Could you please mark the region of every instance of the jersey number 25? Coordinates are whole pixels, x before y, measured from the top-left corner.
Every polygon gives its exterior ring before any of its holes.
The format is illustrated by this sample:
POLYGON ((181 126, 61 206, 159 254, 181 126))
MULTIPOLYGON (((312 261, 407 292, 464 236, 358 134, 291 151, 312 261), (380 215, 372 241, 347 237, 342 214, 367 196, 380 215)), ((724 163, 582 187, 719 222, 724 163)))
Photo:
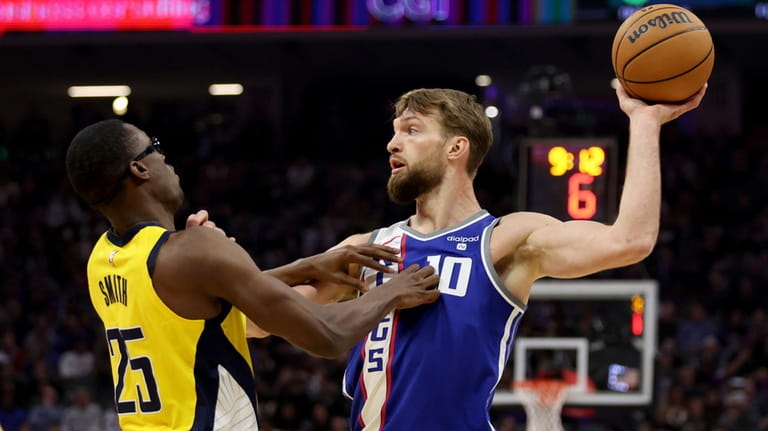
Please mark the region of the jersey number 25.
POLYGON ((143 413, 153 413, 161 410, 161 403, 157 385, 150 358, 146 356, 130 357, 128 350, 128 342, 144 339, 142 328, 140 326, 131 328, 110 328, 106 330, 107 339, 111 356, 119 355, 119 361, 117 369, 117 379, 115 387, 115 401, 118 414, 131 414, 136 413, 136 399, 121 400, 125 384, 125 378, 129 364, 131 370, 142 373, 147 393, 147 400, 143 396, 138 384, 136 388, 139 409, 143 413), (113 342, 117 344, 117 352, 113 347, 113 342))

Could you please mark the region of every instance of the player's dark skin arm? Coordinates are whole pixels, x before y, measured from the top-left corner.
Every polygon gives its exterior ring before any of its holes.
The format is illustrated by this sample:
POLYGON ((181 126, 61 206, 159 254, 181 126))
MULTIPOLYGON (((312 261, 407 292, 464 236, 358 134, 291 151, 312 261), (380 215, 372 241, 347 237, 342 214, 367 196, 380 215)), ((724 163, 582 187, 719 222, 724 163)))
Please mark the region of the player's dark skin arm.
POLYGON ((184 318, 193 319, 211 319, 221 311, 220 299, 224 299, 239 309, 255 323, 268 332, 281 336, 293 344, 313 354, 324 357, 336 357, 345 352, 372 330, 385 315, 395 308, 407 308, 433 302, 440 296, 435 287, 440 279, 429 266, 419 269, 415 265, 402 272, 386 284, 353 301, 322 306, 312 303, 280 280, 260 270, 243 248, 212 229, 198 227, 173 233, 159 251, 152 276, 156 291, 169 308, 184 318))
MULTIPOLYGON (((331 250, 300 259, 285 265, 264 271, 294 288, 305 297, 319 304, 335 302, 342 297, 350 298, 358 296, 356 292, 367 292, 367 287, 358 276, 358 271, 353 268, 367 267, 383 273, 394 273, 391 267, 383 265, 381 261, 401 263, 402 260, 397 249, 376 244, 370 244, 366 242, 359 244, 342 244, 331 250)), ((186 223, 186 228, 202 226, 212 229, 222 235, 227 236, 224 230, 219 227, 210 219, 207 210, 202 209, 188 216, 186 223)), ((263 337, 270 335, 249 320, 249 336, 263 337)), ((234 241, 234 237, 227 238, 234 241)))
POLYGON ((364 284, 360 279, 349 275, 349 268, 351 264, 368 267, 380 272, 389 273, 393 272, 391 268, 380 263, 380 261, 401 262, 401 258, 397 254, 399 250, 384 246, 373 244, 367 244, 359 246, 350 245, 337 249, 300 259, 288 264, 272 269, 263 271, 291 286, 299 284, 310 284, 317 281, 327 282, 339 285, 348 285, 360 290, 364 290, 364 284))

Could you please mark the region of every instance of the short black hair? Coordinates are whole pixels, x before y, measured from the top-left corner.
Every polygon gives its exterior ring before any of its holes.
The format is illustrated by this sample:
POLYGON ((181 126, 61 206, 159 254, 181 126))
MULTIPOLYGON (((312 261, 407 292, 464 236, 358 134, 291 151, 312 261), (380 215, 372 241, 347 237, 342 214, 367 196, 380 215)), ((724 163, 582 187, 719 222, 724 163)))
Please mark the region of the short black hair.
POLYGON ((121 181, 131 158, 131 141, 138 136, 126 127, 127 123, 117 119, 110 119, 98 122, 83 128, 72 140, 66 153, 66 167, 69 180, 76 193, 89 204, 94 204, 104 200, 118 185, 118 181, 121 181))

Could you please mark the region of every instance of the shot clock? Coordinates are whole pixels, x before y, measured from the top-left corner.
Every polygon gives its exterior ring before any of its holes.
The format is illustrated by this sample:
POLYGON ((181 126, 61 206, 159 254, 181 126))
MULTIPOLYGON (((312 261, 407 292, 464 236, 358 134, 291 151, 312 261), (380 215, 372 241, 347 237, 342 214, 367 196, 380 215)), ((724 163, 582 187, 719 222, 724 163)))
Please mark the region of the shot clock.
POLYGON ((616 140, 609 138, 532 138, 523 140, 521 144, 519 194, 519 210, 545 213, 562 220, 593 220, 603 222, 612 222, 616 212, 616 140))

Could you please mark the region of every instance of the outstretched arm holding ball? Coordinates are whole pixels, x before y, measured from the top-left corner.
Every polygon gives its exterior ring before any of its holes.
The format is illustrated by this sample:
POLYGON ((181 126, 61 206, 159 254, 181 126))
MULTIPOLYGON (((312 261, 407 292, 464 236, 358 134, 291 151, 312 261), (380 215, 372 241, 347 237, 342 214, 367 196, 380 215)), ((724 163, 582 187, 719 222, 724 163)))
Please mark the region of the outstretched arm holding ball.
MULTIPOLYGON (((636 256, 631 253, 617 253, 614 258, 620 259, 626 255, 626 262, 611 262, 611 267, 618 263, 626 265, 639 261, 649 254, 656 242, 659 226, 661 195, 660 142, 661 126, 698 107, 706 91, 706 84, 695 96, 680 104, 650 104, 630 96, 620 84, 616 91, 620 107, 629 118, 629 143, 627 154, 626 174, 617 219, 609 228, 615 232, 624 232, 615 237, 616 241, 624 240, 629 242, 645 238, 647 239, 639 244, 648 244, 640 249, 642 255, 636 256)), ((586 258, 592 261, 593 265, 586 274, 600 270, 600 261, 591 253, 587 253, 586 258)), ((604 246, 611 244, 609 240, 599 245, 604 246)), ((620 242, 617 249, 621 249, 620 242)))

